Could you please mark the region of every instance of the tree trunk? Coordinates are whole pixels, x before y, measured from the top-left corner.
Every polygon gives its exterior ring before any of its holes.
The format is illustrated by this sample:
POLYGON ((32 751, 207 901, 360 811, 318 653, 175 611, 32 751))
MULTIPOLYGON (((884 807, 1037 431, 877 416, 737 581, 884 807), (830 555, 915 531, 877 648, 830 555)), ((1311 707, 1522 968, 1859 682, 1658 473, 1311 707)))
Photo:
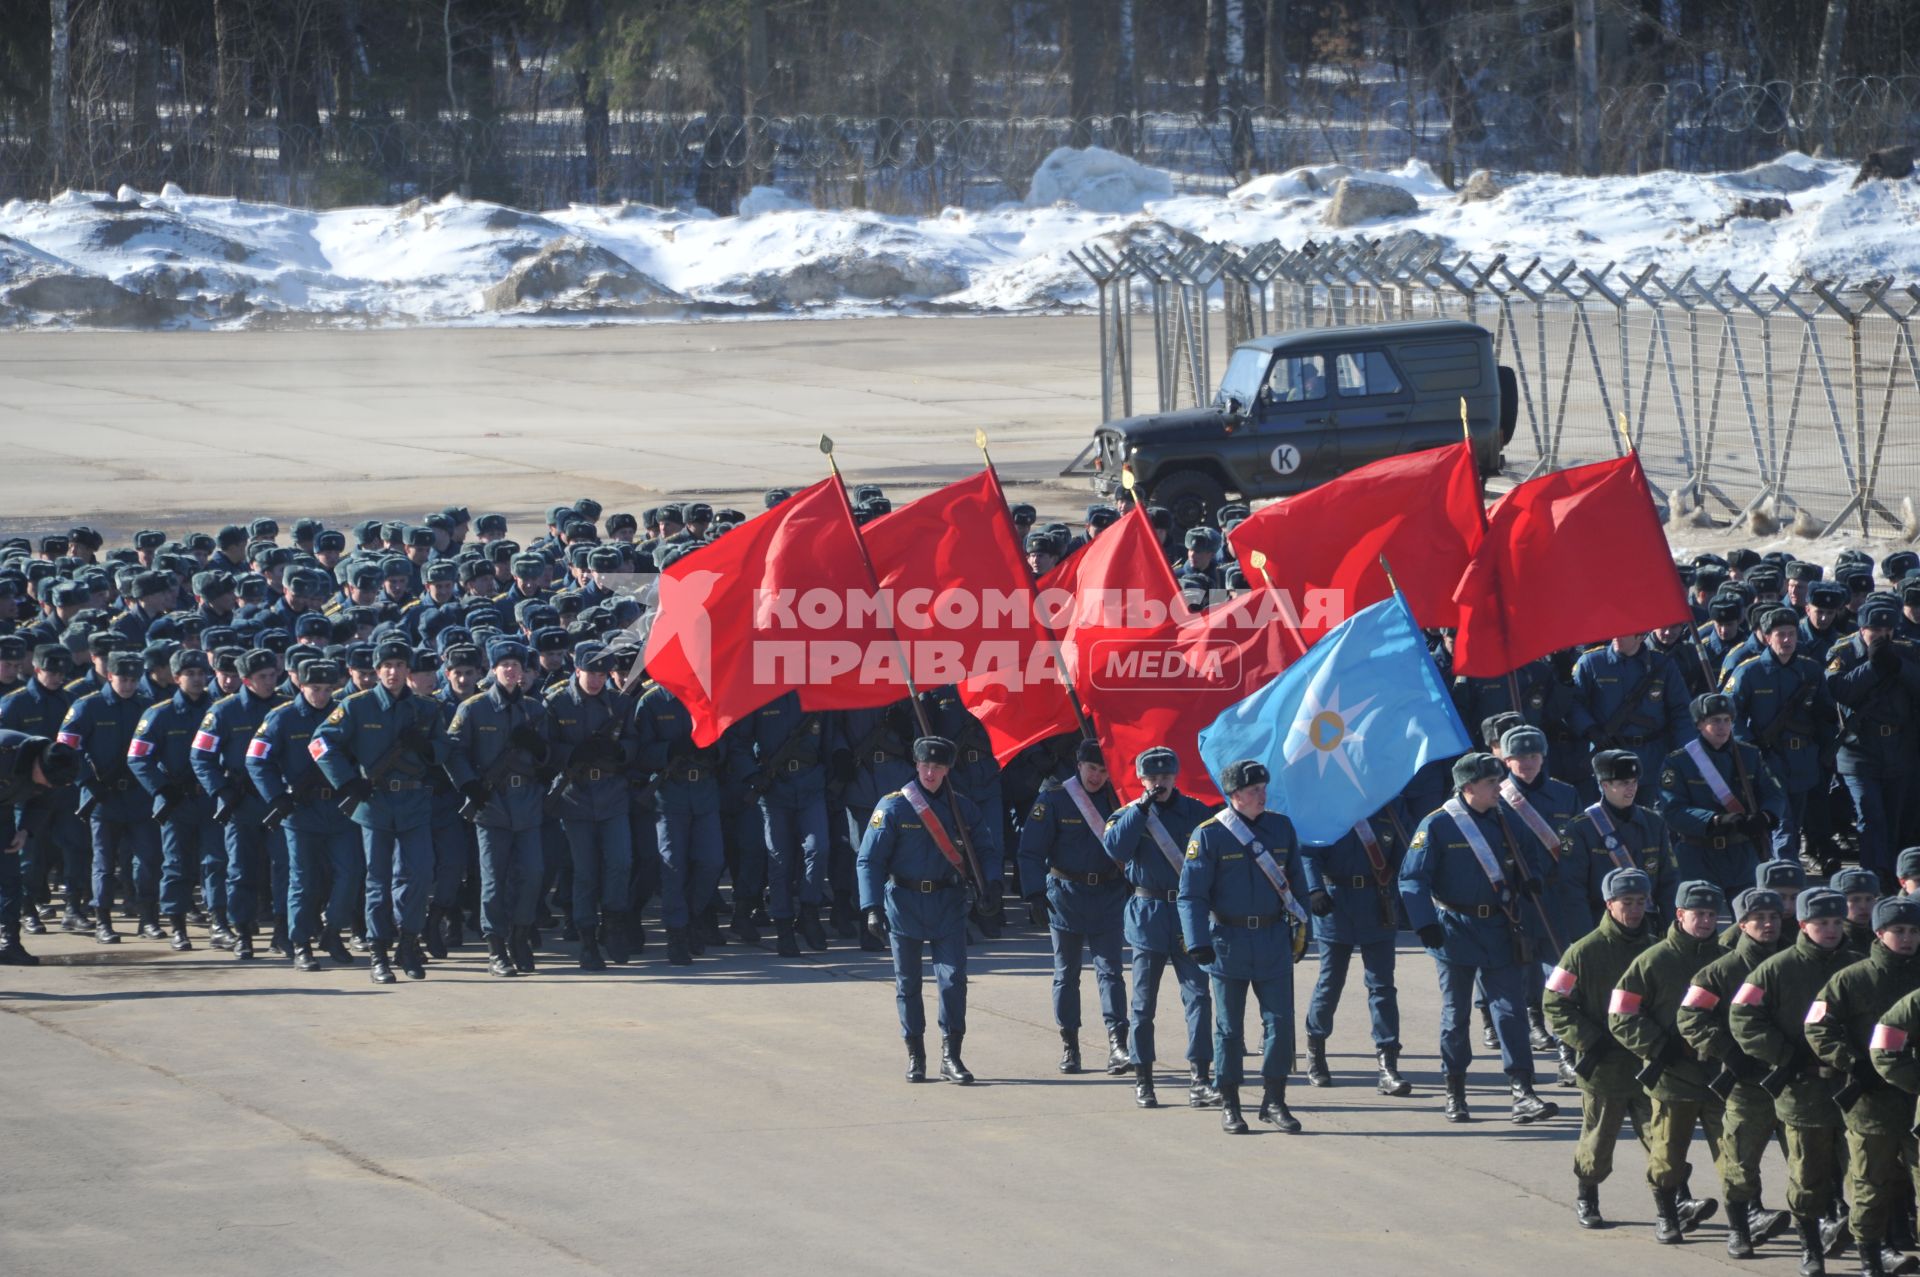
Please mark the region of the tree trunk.
POLYGON ((767 20, 767 0, 749 0, 746 19, 742 103, 744 120, 745 162, 743 185, 749 189, 764 182, 771 169, 765 137, 765 118, 768 113, 769 54, 767 20))
POLYGON ((1221 79, 1225 53, 1224 47, 1225 35, 1224 0, 1206 0, 1205 56, 1202 88, 1201 111, 1204 116, 1213 117, 1221 106, 1221 79))
POLYGON ((1085 146, 1091 138, 1088 122, 1097 109, 1098 80, 1101 57, 1100 7, 1096 0, 1067 0, 1067 25, 1069 76, 1069 114, 1074 126, 1073 145, 1085 146))
POLYGON ((1573 0, 1573 29, 1574 73, 1577 100, 1576 125, 1577 166, 1584 176, 1597 176, 1599 169, 1598 50, 1598 26, 1595 0, 1573 0))
POLYGON ((1814 73, 1816 100, 1813 125, 1816 156, 1828 156, 1833 150, 1832 85, 1839 72, 1839 61, 1847 23, 1849 0, 1827 0, 1824 25, 1814 73))
POLYGON ((51 0, 51 28, 48 112, 48 160, 49 196, 58 194, 68 172, 67 146, 69 129, 70 63, 70 23, 69 0, 51 0))
POLYGON ((1285 27, 1288 20, 1288 0, 1266 0, 1264 31, 1263 87, 1265 101, 1269 107, 1284 111, 1289 101, 1289 92, 1286 78, 1288 70, 1286 55, 1285 27))
POLYGON ((1246 70, 1246 0, 1224 0, 1224 24, 1223 59, 1225 108, 1229 115, 1230 141, 1230 166, 1236 182, 1245 182, 1251 175, 1253 154, 1251 120, 1248 100, 1246 70))
POLYGON ((1137 154, 1137 98, 1136 91, 1137 59, 1134 0, 1117 0, 1117 19, 1116 64, 1114 80, 1114 113, 1116 117, 1115 139, 1120 151, 1131 156, 1137 154))

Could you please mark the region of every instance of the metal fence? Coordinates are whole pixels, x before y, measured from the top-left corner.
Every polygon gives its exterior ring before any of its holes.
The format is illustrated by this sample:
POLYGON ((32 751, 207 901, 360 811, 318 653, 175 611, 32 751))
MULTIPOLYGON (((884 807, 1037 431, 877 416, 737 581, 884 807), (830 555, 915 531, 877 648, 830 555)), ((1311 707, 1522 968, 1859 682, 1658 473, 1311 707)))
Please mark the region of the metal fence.
POLYGON ((1117 253, 1094 244, 1073 255, 1097 287, 1103 418, 1210 403, 1217 359, 1238 342, 1272 331, 1426 318, 1469 319, 1494 333, 1498 361, 1515 369, 1520 395, 1518 422, 1507 456, 1510 471, 1520 478, 1623 453, 1622 421, 1651 479, 1675 510, 1726 525, 1761 514, 1811 535, 1852 529, 1866 535, 1906 532, 1920 494, 1920 286, 1758 278, 1746 283, 1649 266, 1637 271, 1445 255, 1432 245, 1357 240, 1318 246, 1193 244, 1177 249, 1138 245, 1117 253), (1151 345, 1144 362, 1136 356, 1136 336, 1151 345))
MULTIPOLYGON (((540 107, 482 120, 445 115, 419 119, 355 116, 295 126, 267 111, 228 123, 188 104, 175 104, 144 123, 123 111, 79 111, 68 138, 64 185, 110 190, 122 183, 152 190, 171 180, 192 191, 319 206, 388 202, 455 191, 536 209, 626 199, 661 204, 695 200, 724 212, 751 184, 777 185, 820 206, 926 213, 948 206, 980 207, 1024 196, 1034 169, 1056 147, 1102 145, 1169 172, 1181 192, 1223 191, 1235 183, 1235 117, 1227 112, 1155 111, 1081 118, 1014 113, 992 118, 824 115, 746 117, 667 113, 618 113, 591 131, 577 109, 540 107)), ((1599 101, 1600 164, 1606 172, 1735 168, 1821 144, 1849 156, 1920 133, 1920 75, 1819 83, 1669 82, 1612 88, 1599 101)), ((1470 125, 1457 126, 1432 93, 1407 83, 1302 76, 1284 109, 1259 108, 1246 112, 1247 169, 1264 173, 1322 161, 1377 168, 1422 158, 1444 175, 1463 177, 1474 168, 1554 172, 1571 165, 1573 109, 1565 94, 1488 93, 1470 125)), ((0 198, 44 195, 48 164, 45 136, 0 125, 0 198)))

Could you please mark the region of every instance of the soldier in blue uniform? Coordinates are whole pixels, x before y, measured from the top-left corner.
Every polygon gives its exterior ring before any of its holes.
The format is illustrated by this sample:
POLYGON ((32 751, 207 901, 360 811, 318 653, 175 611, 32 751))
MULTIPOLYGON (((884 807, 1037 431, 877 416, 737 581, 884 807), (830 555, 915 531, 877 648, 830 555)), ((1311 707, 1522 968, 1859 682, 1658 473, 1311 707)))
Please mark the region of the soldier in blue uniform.
MULTIPOLYGON (((1546 736, 1536 728, 1525 725, 1504 732, 1498 756, 1509 773, 1500 783, 1501 802, 1517 838, 1534 843, 1529 860, 1544 867, 1540 908, 1523 907, 1522 920, 1539 960, 1527 975, 1529 1041, 1535 1051, 1558 1051, 1559 1044, 1546 1026, 1542 1006, 1545 979, 1563 950, 1593 927, 1593 917, 1587 905, 1584 866, 1574 859, 1566 838, 1568 826, 1581 809, 1580 795, 1571 784, 1548 777, 1545 770, 1546 736)), ((1562 1084, 1573 1085, 1570 1062, 1563 1062, 1562 1084)))
POLYGON ((1764 620, 1766 652, 1741 662, 1728 677, 1724 688, 1733 705, 1735 737, 1758 748, 1785 795, 1785 816, 1772 832, 1771 853, 1776 858, 1796 857, 1803 824, 1807 822, 1810 800, 1817 794, 1823 803, 1825 775, 1820 761, 1833 744, 1835 709, 1820 666, 1798 651, 1799 623, 1793 611, 1779 607, 1764 620))
POLYGON ((1637 753, 1645 770, 1657 768, 1668 753, 1683 746, 1693 733, 1685 718, 1688 695, 1683 677, 1670 659, 1648 648, 1642 635, 1624 635, 1581 656, 1574 668, 1575 709, 1573 715, 1574 729, 1590 743, 1593 750, 1624 748, 1637 753))
POLYGON ((192 947, 187 931, 187 914, 192 902, 192 884, 201 872, 205 842, 219 837, 212 821, 213 803, 199 786, 192 767, 191 744, 210 707, 211 663, 203 652, 183 649, 172 658, 171 669, 177 685, 172 697, 148 709, 140 719, 128 750, 128 768, 153 799, 153 816, 158 826, 162 853, 158 909, 168 920, 170 945, 176 951, 190 951, 192 947))
POLYGON ((1466 1070, 1471 1061, 1469 1011, 1476 975, 1485 988, 1511 1090, 1513 1122, 1526 1124, 1555 1116, 1559 1108, 1535 1094, 1533 1063, 1524 1011, 1529 967, 1538 960, 1521 921, 1521 910, 1539 904, 1546 867, 1534 859, 1538 844, 1515 837, 1501 809, 1499 787, 1505 768, 1489 754, 1469 753, 1455 762, 1452 773, 1455 795, 1420 823, 1403 862, 1398 886, 1407 917, 1436 964, 1442 998, 1440 1033, 1448 1122, 1470 1121, 1465 1092, 1466 1070))
POLYGON ((566 685, 546 698, 546 711, 550 725, 557 815, 573 861, 572 917, 580 936, 579 964, 582 970, 605 970, 608 956, 623 964, 628 959, 624 917, 633 865, 633 841, 629 817, 629 771, 635 756, 634 725, 626 703, 608 685, 616 657, 599 642, 581 643, 574 653, 574 672, 566 685))
MULTIPOLYGON (((1556 677, 1553 664, 1542 657, 1497 678, 1460 677, 1453 680, 1452 697, 1470 731, 1501 714, 1519 714, 1521 719, 1547 731, 1551 740, 1560 747, 1555 751, 1556 762, 1571 766, 1578 764, 1579 738, 1573 725, 1574 702, 1571 690, 1556 677)), ((1478 744, 1490 751, 1498 747, 1498 737, 1483 735, 1478 744)), ((1443 801, 1447 779, 1442 769, 1437 790, 1443 801)), ((1445 650, 1434 653, 1438 661, 1445 650)))
POLYGON ((1786 800, 1757 747, 1733 739, 1733 702, 1725 693, 1712 693, 1695 698, 1690 708, 1698 729, 1698 738, 1665 758, 1661 772, 1660 812, 1675 838, 1676 874, 1679 880, 1707 879, 1729 896, 1753 885, 1756 864, 1771 854, 1773 832, 1785 816, 1786 800))
POLYGON ((1145 788, 1140 798, 1117 809, 1109 818, 1102 838, 1107 856, 1122 865, 1133 891, 1126 904, 1124 935, 1133 951, 1130 1056, 1136 1078, 1136 1105, 1145 1108, 1158 1107, 1153 1075, 1157 998, 1162 975, 1171 965, 1180 989, 1187 1029, 1188 1104, 1197 1109, 1219 1102, 1213 1086, 1212 1003, 1208 975, 1188 953, 1182 939, 1178 911, 1178 890, 1186 843, 1209 812, 1207 806, 1175 789, 1179 757, 1168 747, 1154 747, 1136 758, 1136 770, 1145 788))
POLYGON ((937 737, 920 737, 912 746, 916 777, 880 799, 871 816, 857 856, 861 906, 868 928, 891 945, 898 1015, 908 1054, 907 1081, 925 1081, 925 1013, 921 995, 924 945, 929 947, 940 1002, 938 1020, 942 1033, 941 1077, 963 1085, 973 1081, 960 1056, 966 1029, 966 867, 954 821, 966 822, 977 853, 983 858, 1000 855, 994 824, 974 802, 945 788, 957 751, 953 742, 937 737))
MULTIPOLYGON (((39 889, 52 865, 60 865, 64 896, 61 930, 78 934, 90 930, 87 882, 90 858, 85 829, 75 814, 77 798, 71 787, 65 785, 42 800, 43 819, 35 821, 22 854, 22 875, 30 895, 39 889)), ((73 654, 55 642, 34 649, 34 675, 19 689, 0 700, 0 728, 50 739, 55 738, 74 700, 68 686, 76 669, 73 654)), ((44 934, 44 926, 30 898, 22 912, 23 929, 30 934, 44 934)))
POLYGON ((19 920, 22 907, 32 907, 23 898, 24 885, 20 876, 21 852, 35 827, 49 816, 48 800, 81 774, 81 759, 74 749, 46 738, 0 728, 0 966, 38 966, 40 960, 25 949, 20 939, 19 920))
MULTIPOLYGON (((1658 811, 1636 801, 1641 780, 1640 759, 1630 751, 1614 750, 1594 754, 1591 765, 1601 797, 1578 813, 1567 825, 1567 841, 1577 866, 1570 874, 1583 882, 1589 916, 1597 916, 1604 908, 1604 879, 1614 869, 1636 869, 1646 874, 1651 885, 1650 914, 1669 914, 1678 880, 1667 826, 1658 811)), ((1570 870, 1563 865, 1563 877, 1570 870)))
POLYGON ((207 712, 191 744, 190 761, 201 787, 214 803, 210 819, 223 828, 228 864, 228 909, 235 933, 234 956, 242 960, 254 958, 253 941, 263 893, 269 896, 273 951, 290 954, 286 924, 286 851, 283 833, 261 827, 266 805, 246 773, 246 751, 266 714, 285 701, 275 689, 280 680, 279 660, 271 650, 258 648, 247 651, 238 662, 243 686, 237 693, 217 700, 207 712))
MULTIPOLYGON (((975 801, 1002 832, 995 844, 1007 848, 1008 823, 1002 772, 984 726, 960 698, 957 687, 949 685, 923 692, 922 699, 931 731, 955 742, 956 760, 950 782, 958 793, 975 801)), ((999 937, 1002 928, 1005 866, 997 859, 990 864, 983 860, 980 868, 986 878, 986 899, 977 902, 972 920, 989 939, 999 937)))
POLYGON ((1297 953, 1292 931, 1306 926, 1306 913, 1294 894, 1304 880, 1297 839, 1290 819, 1265 807, 1268 768, 1256 760, 1228 763, 1218 779, 1229 805, 1196 827, 1187 844, 1178 891, 1178 906, 1187 950, 1209 972, 1215 1012, 1214 1047, 1224 1130, 1233 1135, 1247 1132, 1239 1097, 1243 1073, 1242 1049, 1246 1000, 1250 988, 1258 999, 1263 1026, 1262 1075, 1264 1086, 1259 1119, 1288 1134, 1302 1129, 1287 1103, 1286 1084, 1294 1059, 1292 967, 1297 953))
POLYGON ((357 827, 339 809, 339 799, 310 752, 314 734, 331 714, 334 693, 345 681, 345 671, 338 661, 316 657, 299 665, 294 696, 268 712, 248 745, 245 761, 246 776, 266 806, 262 824, 281 832, 288 845, 287 913, 293 963, 302 972, 322 969, 311 947, 317 934, 327 955, 343 966, 353 962, 339 931, 357 909, 364 864, 357 827), (325 926, 320 924, 321 900, 326 899, 325 926))
POLYGON ((437 708, 418 700, 410 687, 411 647, 402 640, 386 639, 374 648, 377 685, 339 701, 315 733, 308 748, 330 785, 344 798, 357 799, 352 818, 361 829, 365 863, 365 923, 373 952, 369 978, 376 984, 395 984, 390 951, 398 939, 397 960, 411 979, 425 978, 419 950, 431 894, 433 863, 431 770, 444 765, 450 748, 437 708))
POLYGON ((1803 617, 1799 622, 1799 640, 1796 650, 1823 667, 1831 648, 1846 637, 1852 629, 1844 620, 1848 596, 1845 587, 1835 582, 1819 581, 1810 587, 1803 617))
POLYGON ((137 908, 151 898, 156 916, 158 907, 159 841, 152 824, 149 800, 128 769, 128 749, 145 706, 137 694, 143 666, 138 653, 119 651, 108 657, 108 685, 75 701, 59 729, 58 741, 83 753, 80 810, 89 823, 93 851, 92 878, 96 942, 106 945, 120 942, 111 920, 116 883, 123 870, 130 870, 137 908))
MULTIPOLYGON (((721 772, 725 764, 722 743, 700 748, 693 743, 693 724, 688 709, 670 689, 654 683, 642 695, 632 717, 638 768, 652 786, 663 925, 666 929, 670 965, 691 964, 695 944, 720 943, 724 938, 704 928, 703 916, 717 891, 724 863, 721 805, 721 772)), ((781 932, 785 956, 798 956, 790 921, 781 932)))
POLYGON ((748 776, 748 788, 758 795, 769 856, 769 911, 778 936, 777 953, 796 958, 800 952, 794 937, 796 927, 812 949, 824 950, 828 944, 818 914, 826 894, 830 838, 827 822, 824 724, 822 715, 802 712, 797 693, 786 692, 750 717, 749 745, 756 769, 748 776))
POLYGON ((529 649, 517 640, 501 639, 489 644, 488 655, 493 687, 461 703, 445 733, 451 746, 445 764, 467 802, 464 809, 478 830, 482 920, 489 947, 489 973, 500 976, 531 973, 535 968, 532 933, 542 878, 542 832, 545 784, 551 750, 545 706, 527 691, 529 649))
POLYGON ((1130 892, 1123 872, 1106 853, 1103 840, 1109 816, 1117 807, 1098 740, 1082 740, 1076 750, 1076 773, 1062 784, 1043 788, 1021 829, 1017 860, 1023 894, 1031 907, 1047 907, 1053 956, 1053 1014, 1064 1047, 1058 1070, 1073 1075, 1082 1069, 1078 1036, 1081 1019, 1080 981, 1083 950, 1090 950, 1110 1050, 1106 1069, 1117 1076, 1133 1066, 1128 1048, 1128 1008, 1121 956, 1125 911, 1130 892))
MULTIPOLYGON (((847 840, 856 850, 872 812, 880 797, 901 787, 914 773, 910 756, 915 727, 912 704, 904 698, 888 706, 850 710, 836 715, 833 757, 841 778, 840 815, 845 822, 847 840)), ((878 950, 885 947, 863 927, 859 928, 862 949, 878 950)), ((735 915, 738 926, 741 892, 736 878, 735 915)))
POLYGON ((1830 648, 1826 682, 1840 714, 1835 765, 1852 798, 1857 818, 1860 864, 1886 880, 1891 878, 1916 776, 1916 722, 1920 711, 1920 658, 1893 635, 1897 609, 1888 601, 1872 599, 1860 609, 1860 631, 1830 648))
POLYGON ((1355 950, 1361 958, 1378 1073, 1376 1085, 1380 1094, 1399 1097, 1411 1094, 1411 1083, 1397 1070, 1401 1050, 1400 1019, 1395 978, 1399 906, 1397 883, 1411 823, 1397 798, 1331 844, 1302 848, 1302 863, 1313 936, 1319 949, 1319 971, 1305 1016, 1309 1083, 1317 1088, 1333 1085, 1325 1051, 1355 950))

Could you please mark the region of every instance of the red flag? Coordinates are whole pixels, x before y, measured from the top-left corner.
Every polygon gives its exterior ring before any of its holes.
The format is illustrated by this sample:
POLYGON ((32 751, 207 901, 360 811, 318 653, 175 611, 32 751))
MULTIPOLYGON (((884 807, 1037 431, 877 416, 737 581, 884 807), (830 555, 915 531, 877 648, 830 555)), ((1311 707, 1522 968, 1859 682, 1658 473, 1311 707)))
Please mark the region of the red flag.
POLYGON ((914 684, 921 689, 959 683, 983 666, 1023 667, 1035 644, 1047 638, 1032 619, 1033 583, 1015 538, 1005 496, 992 469, 920 498, 860 529, 875 572, 882 608, 863 617, 865 638, 859 663, 801 690, 802 706, 811 711, 885 706, 909 694, 903 659, 910 661, 914 684))
POLYGON ((1469 446, 1464 443, 1381 459, 1303 493, 1266 506, 1238 525, 1228 537, 1252 584, 1261 576, 1251 566, 1252 552, 1264 552, 1267 584, 1289 595, 1309 643, 1361 609, 1388 597, 1391 591, 1379 560, 1384 553, 1418 623, 1427 628, 1452 627, 1459 617, 1452 594, 1484 534, 1480 480, 1469 446))
MULTIPOLYGON (((1060 733, 1081 731, 1080 719, 1066 691, 1068 680, 1058 640, 1044 620, 1045 608, 1035 618, 1041 632, 1036 654, 1050 664, 1050 672, 1044 675, 1031 655, 1019 680, 985 675, 960 683, 956 690, 962 702, 985 727, 996 759, 1003 767, 1025 748, 1060 733)), ((1057 565, 1036 583, 1036 601, 1071 599, 1082 556, 1077 551, 1057 565)))
POLYGON ((832 476, 672 563, 658 578, 659 601, 645 651, 647 673, 678 696, 691 712, 695 744, 710 745, 728 726, 782 694, 819 677, 819 666, 857 643, 860 634, 846 624, 846 600, 872 592, 852 514, 839 478, 832 476))
POLYGON ((1490 510, 1486 537, 1454 592, 1461 619, 1454 652, 1453 672, 1470 677, 1496 677, 1558 649, 1687 621, 1691 613, 1636 452, 1618 459, 1560 471, 1520 484, 1490 510), (1631 588, 1607 588, 1615 582, 1631 582, 1631 588))
POLYGON ((1306 650, 1295 624, 1288 598, 1275 591, 1257 588, 1183 620, 1165 631, 1104 639, 1092 655, 1088 689, 1082 691, 1097 724, 1118 794, 1128 801, 1142 790, 1132 761, 1146 749, 1161 745, 1173 749, 1181 763, 1177 784, 1183 792, 1207 802, 1223 802, 1198 751, 1197 735, 1230 706, 1267 684, 1306 650))

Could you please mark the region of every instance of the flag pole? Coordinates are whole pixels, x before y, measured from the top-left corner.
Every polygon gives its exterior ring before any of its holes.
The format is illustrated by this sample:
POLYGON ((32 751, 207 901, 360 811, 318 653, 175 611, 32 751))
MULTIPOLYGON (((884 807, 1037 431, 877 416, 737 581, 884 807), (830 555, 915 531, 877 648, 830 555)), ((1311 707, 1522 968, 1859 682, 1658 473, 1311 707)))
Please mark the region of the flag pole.
MULTIPOLYGON (((1097 734, 1089 714, 1084 707, 1071 680, 1065 677, 1065 659, 1062 645, 1049 626, 1039 623, 1038 628, 1045 634, 1054 656, 1054 667, 1061 675, 1060 685, 1065 693, 1076 716, 1083 739, 1097 739, 1097 734)), ((987 470, 992 474, 997 488, 999 484, 997 472, 991 458, 986 431, 977 428, 973 440, 981 453, 987 470)), ((1123 482, 1130 493, 1132 489, 1132 477, 1130 472, 1123 471, 1123 482)), ((1015 547, 1024 555, 1024 546, 1015 547)))
MULTIPOLYGON (((977 890, 976 905, 984 917, 992 917, 998 910, 997 902, 991 901, 981 863, 966 823, 961 815, 953 785, 942 785, 948 799, 948 805, 977 890)), ((899 651, 903 676, 908 688, 909 700, 922 736, 935 736, 913 678, 910 653, 896 626, 889 627, 899 651)), ((819 449, 826 457, 833 477, 839 482, 843 497, 846 502, 845 483, 833 454, 834 444, 829 436, 822 434, 819 441, 819 449)), ((856 530, 856 542, 870 585, 877 596, 880 588, 877 574, 864 539, 856 530)))

